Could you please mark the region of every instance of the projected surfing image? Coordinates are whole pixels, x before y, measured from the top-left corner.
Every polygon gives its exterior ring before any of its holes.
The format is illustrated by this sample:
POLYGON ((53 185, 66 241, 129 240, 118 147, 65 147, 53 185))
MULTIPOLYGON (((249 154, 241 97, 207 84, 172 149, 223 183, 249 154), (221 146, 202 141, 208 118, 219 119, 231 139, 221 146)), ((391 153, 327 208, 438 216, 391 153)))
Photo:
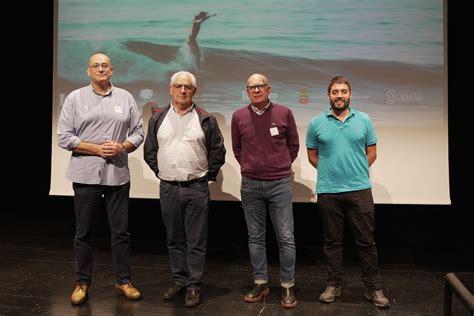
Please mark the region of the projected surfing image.
POLYGON ((289 106, 294 113, 298 125, 305 126, 314 114, 327 109, 327 81, 335 75, 343 75, 350 79, 353 85, 352 107, 369 113, 377 126, 402 126, 433 127, 442 125, 445 120, 445 72, 443 40, 443 1, 321 1, 293 1, 289 2, 253 1, 234 2, 213 0, 197 2, 186 1, 170 2, 144 0, 126 1, 84 1, 58 0, 58 82, 60 105, 67 93, 89 81, 83 66, 92 52, 106 52, 114 62, 114 84, 131 91, 142 110, 148 106, 164 106, 169 103, 168 85, 169 75, 179 70, 190 70, 200 80, 195 101, 210 111, 222 114, 227 124, 236 109, 248 103, 243 84, 250 73, 265 73, 272 82, 271 100, 289 106))

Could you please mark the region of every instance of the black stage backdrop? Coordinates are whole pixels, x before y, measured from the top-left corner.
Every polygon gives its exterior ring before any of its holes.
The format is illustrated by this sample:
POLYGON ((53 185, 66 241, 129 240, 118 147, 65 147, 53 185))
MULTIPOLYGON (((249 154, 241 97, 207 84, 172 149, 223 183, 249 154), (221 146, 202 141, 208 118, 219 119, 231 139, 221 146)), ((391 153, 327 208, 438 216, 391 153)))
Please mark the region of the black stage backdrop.
MULTIPOLYGON (((8 57, 3 60, 8 69, 9 77, 4 71, 4 79, 15 82, 3 91, 14 99, 3 106, 8 110, 3 118, 4 126, 2 141, 3 169, 0 216, 5 213, 14 214, 28 220, 58 220, 58 230, 62 229, 61 222, 71 224, 74 220, 72 197, 49 196, 50 177, 53 58, 53 1, 27 13, 22 7, 16 10, 25 14, 8 31, 19 46, 4 51, 8 57), (24 120, 12 122, 12 114, 24 116, 24 120), (24 23, 22 34, 14 33, 19 23, 24 23)), ((402 250, 407 250, 411 253, 410 260, 434 265, 445 264, 448 269, 474 271, 474 241, 472 208, 469 197, 472 185, 468 151, 472 143, 468 126, 472 107, 472 76, 469 70, 471 63, 466 48, 468 20, 460 2, 450 1, 448 5, 448 73, 449 127, 449 156, 451 205, 376 205, 376 239, 383 259, 394 261, 406 258, 388 258, 383 256, 386 250, 402 250)), ((210 217, 209 241, 246 243, 246 230, 239 202, 213 202, 210 217)), ((158 239, 164 239, 158 200, 133 199, 131 203, 130 226, 133 236, 158 239)), ((315 245, 320 248, 322 238, 316 205, 312 203, 295 203, 295 232, 298 245, 315 245)), ((406 158, 410 159, 410 153, 406 153, 406 158)))

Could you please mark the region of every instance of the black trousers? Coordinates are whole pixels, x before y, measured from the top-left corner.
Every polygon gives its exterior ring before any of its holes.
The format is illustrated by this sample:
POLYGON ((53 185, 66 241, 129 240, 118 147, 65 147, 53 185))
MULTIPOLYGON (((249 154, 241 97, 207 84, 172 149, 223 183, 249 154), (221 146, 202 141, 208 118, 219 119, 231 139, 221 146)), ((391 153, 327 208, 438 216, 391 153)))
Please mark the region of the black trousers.
POLYGON ((94 228, 100 218, 99 216, 102 205, 102 200, 104 201, 111 234, 111 243, 112 261, 115 277, 115 282, 120 284, 125 283, 131 278, 131 272, 129 259, 130 255, 130 235, 128 231, 128 210, 130 183, 118 186, 89 185, 85 184, 73 183, 74 194, 74 204, 76 219, 76 230, 74 242, 76 282, 80 282, 90 284, 92 278, 93 264, 93 244, 94 228))
POLYGON ((175 182, 160 181, 160 202, 164 224, 166 228, 167 242, 171 266, 171 270, 174 282, 184 285, 189 288, 201 288, 205 266, 207 246, 208 216, 208 212, 210 200, 209 190, 207 176, 201 180, 187 183, 183 186, 175 182))
POLYGON ((361 278, 369 291, 372 291, 381 289, 382 283, 379 273, 377 249, 373 234, 375 229, 374 206, 371 188, 366 190, 329 194, 318 194, 318 199, 317 203, 322 220, 324 239, 324 253, 328 262, 328 277, 327 281, 328 285, 341 286, 343 281, 343 269, 342 265, 343 255, 343 243, 344 221, 346 216, 358 250, 359 258, 361 265, 362 274, 361 278))

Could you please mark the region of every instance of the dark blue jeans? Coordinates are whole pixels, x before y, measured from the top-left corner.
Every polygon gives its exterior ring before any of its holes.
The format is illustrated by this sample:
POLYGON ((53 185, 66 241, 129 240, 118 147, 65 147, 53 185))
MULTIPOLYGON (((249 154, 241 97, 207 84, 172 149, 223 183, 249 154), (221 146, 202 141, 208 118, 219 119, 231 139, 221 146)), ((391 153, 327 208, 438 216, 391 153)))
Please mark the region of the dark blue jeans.
POLYGON ((362 279, 369 291, 372 291, 381 289, 381 279, 379 273, 377 249, 373 234, 375 229, 374 208, 372 193, 371 188, 366 190, 329 194, 318 194, 317 204, 321 215, 324 235, 324 252, 328 262, 328 285, 341 286, 343 281, 343 243, 344 221, 346 216, 350 227, 357 247, 362 270, 362 279))
POLYGON ((131 278, 131 272, 129 259, 130 253, 130 235, 128 231, 128 210, 130 183, 118 186, 89 185, 85 184, 73 183, 74 195, 74 204, 76 219, 76 232, 74 242, 76 281, 88 284, 91 282, 93 266, 93 243, 94 227, 97 223, 102 205, 102 200, 104 201, 111 234, 111 243, 112 261, 116 283, 123 283, 127 281, 131 278))
POLYGON ((167 242, 171 266, 171 270, 174 282, 184 285, 189 288, 201 288, 205 267, 207 244, 208 212, 210 200, 209 190, 207 176, 202 179, 186 186, 180 186, 176 184, 171 184, 164 181, 160 181, 160 202, 164 224, 166 228, 167 242))
POLYGON ((256 283, 268 281, 267 270, 267 263, 265 237, 266 233, 266 214, 268 209, 274 229, 279 249, 280 271, 280 280, 282 286, 289 287, 294 285, 294 280, 296 253, 294 235, 294 226, 292 206, 292 190, 290 177, 271 181, 254 180, 243 177, 241 183, 241 199, 247 226, 250 257, 254 272, 254 279, 256 283))

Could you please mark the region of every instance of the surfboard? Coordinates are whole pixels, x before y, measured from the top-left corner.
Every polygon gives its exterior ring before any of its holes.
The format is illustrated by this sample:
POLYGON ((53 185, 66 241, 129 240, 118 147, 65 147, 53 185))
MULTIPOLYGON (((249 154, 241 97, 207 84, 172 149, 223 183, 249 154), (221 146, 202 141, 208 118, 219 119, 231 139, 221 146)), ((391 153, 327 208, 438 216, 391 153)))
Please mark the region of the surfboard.
POLYGON ((170 62, 174 60, 180 47, 176 46, 164 45, 143 41, 128 41, 123 44, 129 51, 137 53, 148 57, 154 60, 165 64, 170 62))

